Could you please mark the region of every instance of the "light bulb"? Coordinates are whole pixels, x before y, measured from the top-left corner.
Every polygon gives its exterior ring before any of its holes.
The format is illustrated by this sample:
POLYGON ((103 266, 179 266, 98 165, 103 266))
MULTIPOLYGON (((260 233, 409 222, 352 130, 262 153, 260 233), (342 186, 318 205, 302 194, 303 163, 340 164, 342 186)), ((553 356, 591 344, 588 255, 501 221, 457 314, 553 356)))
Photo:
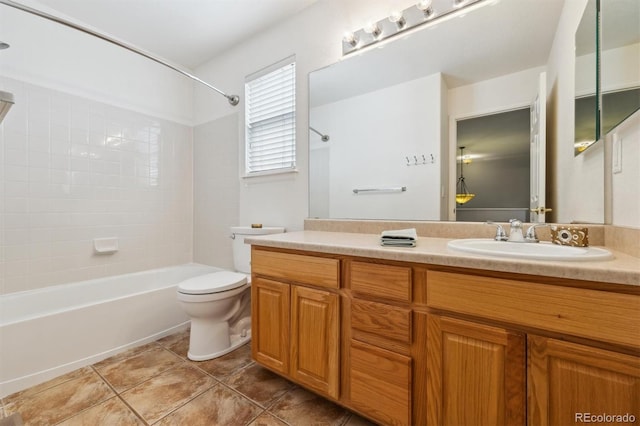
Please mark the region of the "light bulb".
POLYGON ((405 26, 406 22, 406 21, 401 11, 392 11, 388 19, 392 22, 396 24, 399 29, 401 29, 405 26))
POLYGON ((358 43, 358 38, 356 34, 352 32, 345 32, 345 33, 343 37, 343 41, 353 47, 355 47, 358 43))
POLYGON ((434 15, 434 11, 432 7, 433 0, 420 0, 416 5, 417 8, 422 11, 426 19, 427 18, 432 18, 434 15))
POLYGON ((375 38, 379 37, 381 35, 382 31, 379 25, 375 22, 370 22, 364 27, 364 31, 370 34, 375 38))
POLYGON ((431 7, 433 0, 422 0, 417 3, 416 7, 424 12, 425 11, 429 9, 431 7))

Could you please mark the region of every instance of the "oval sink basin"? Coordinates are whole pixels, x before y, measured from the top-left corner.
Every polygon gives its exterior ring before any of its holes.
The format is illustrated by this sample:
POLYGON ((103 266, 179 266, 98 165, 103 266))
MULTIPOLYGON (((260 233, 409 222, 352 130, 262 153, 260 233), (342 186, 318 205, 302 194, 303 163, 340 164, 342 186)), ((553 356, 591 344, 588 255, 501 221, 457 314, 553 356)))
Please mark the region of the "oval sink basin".
POLYGON ((554 244, 548 242, 532 243, 520 243, 497 241, 490 239, 460 239, 449 241, 448 247, 454 250, 477 254, 494 256, 540 260, 586 261, 613 259, 613 255, 609 251, 605 249, 594 247, 579 247, 565 246, 554 244))

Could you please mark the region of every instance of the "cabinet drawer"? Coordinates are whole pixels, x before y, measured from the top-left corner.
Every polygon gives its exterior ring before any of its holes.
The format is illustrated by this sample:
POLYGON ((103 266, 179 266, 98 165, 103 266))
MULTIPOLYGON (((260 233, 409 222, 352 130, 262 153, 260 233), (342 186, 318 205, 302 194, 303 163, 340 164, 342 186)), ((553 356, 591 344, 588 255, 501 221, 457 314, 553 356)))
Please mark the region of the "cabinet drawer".
POLYGON ((252 247, 252 254, 251 263, 252 273, 287 280, 329 288, 339 288, 339 260, 335 259, 313 256, 269 251, 252 247))
POLYGON ((353 407, 366 413, 372 418, 384 424, 391 425, 411 425, 411 414, 410 394, 411 386, 411 361, 409 357, 358 342, 352 340, 350 350, 350 401, 353 407))
POLYGON ((411 268, 407 267, 369 263, 355 261, 351 262, 350 273, 350 280, 351 290, 356 294, 377 297, 397 301, 409 303, 411 300, 411 268))
POLYGON ((390 339, 406 345, 411 344, 411 310, 406 308, 397 307, 375 302, 353 299, 351 306, 351 324, 354 337, 360 340, 369 341, 370 343, 379 344, 376 338, 390 339))
POLYGON ((634 347, 640 347, 640 296, 587 289, 560 286, 436 271, 428 271, 427 276, 427 303, 429 307, 527 326, 545 330, 634 347))

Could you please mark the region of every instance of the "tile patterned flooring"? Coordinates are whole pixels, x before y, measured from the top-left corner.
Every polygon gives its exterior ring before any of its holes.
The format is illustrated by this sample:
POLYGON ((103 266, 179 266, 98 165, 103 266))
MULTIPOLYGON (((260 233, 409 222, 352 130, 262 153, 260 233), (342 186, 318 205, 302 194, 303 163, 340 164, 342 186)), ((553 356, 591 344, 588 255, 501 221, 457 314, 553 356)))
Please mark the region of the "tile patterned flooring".
POLYGON ((167 425, 299 426, 371 426, 370 422, 298 386, 263 368, 251 360, 250 343, 225 356, 210 361, 194 362, 186 358, 189 337, 188 330, 124 352, 90 366, 82 368, 44 383, 3 398, 0 407, 0 420, 19 412, 25 425, 117 425, 167 425))

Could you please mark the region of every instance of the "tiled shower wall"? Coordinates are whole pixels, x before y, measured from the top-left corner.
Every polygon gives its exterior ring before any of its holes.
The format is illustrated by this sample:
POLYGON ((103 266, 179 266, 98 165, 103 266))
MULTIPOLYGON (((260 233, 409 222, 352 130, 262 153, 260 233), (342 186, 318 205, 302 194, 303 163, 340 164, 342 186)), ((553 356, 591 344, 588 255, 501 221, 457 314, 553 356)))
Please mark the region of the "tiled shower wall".
POLYGON ((192 127, 7 78, 1 78, 0 88, 13 93, 16 101, 0 127, 0 294, 15 292, 82 280, 190 262, 192 258, 193 197, 192 192, 192 127), (113 254, 94 254, 93 238, 118 237, 120 250, 113 254))

